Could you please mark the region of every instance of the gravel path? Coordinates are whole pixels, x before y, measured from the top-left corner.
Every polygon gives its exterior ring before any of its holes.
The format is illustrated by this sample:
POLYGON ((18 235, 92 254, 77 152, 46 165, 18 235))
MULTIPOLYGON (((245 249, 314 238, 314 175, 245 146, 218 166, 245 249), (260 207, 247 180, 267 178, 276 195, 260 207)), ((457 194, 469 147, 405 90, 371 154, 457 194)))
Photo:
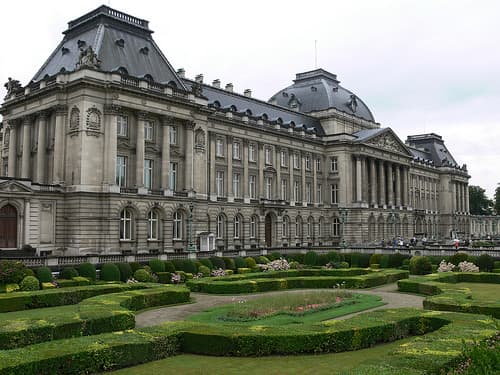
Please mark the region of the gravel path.
MULTIPOLYGON (((238 295, 216 295, 197 293, 190 293, 194 303, 160 308, 143 312, 136 315, 136 327, 138 328, 157 325, 169 321, 176 321, 183 320, 188 316, 205 310, 212 307, 229 303, 233 301, 242 299, 246 300, 253 299, 263 296, 269 296, 286 293, 297 293, 305 291, 303 290, 295 290, 279 291, 263 293, 238 295)), ((422 308, 423 297, 399 293, 397 291, 397 284, 395 283, 367 290, 348 290, 352 292, 364 294, 375 294, 381 297, 386 304, 375 308, 343 316, 337 319, 345 319, 364 312, 388 308, 400 308, 407 307, 422 308)), ((330 291, 333 289, 322 289, 330 291)))

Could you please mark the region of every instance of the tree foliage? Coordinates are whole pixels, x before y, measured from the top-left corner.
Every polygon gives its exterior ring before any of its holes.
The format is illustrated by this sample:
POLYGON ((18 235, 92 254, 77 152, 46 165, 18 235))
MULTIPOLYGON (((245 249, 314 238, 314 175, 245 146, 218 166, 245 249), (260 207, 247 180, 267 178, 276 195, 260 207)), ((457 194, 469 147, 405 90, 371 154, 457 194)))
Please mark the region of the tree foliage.
POLYGON ((494 208, 497 215, 500 215, 500 182, 495 190, 494 201, 494 208))
POLYGON ((470 213, 473 215, 487 215, 492 214, 493 208, 493 202, 486 195, 485 190, 479 186, 471 185, 469 187, 469 195, 470 213))

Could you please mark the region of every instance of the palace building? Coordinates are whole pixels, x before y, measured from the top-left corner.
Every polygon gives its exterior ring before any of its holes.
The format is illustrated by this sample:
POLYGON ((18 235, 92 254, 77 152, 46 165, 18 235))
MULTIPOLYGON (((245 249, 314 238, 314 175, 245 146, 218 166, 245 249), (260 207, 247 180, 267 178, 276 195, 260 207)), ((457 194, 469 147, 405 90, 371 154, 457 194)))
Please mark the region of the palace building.
POLYGON ((466 167, 458 164, 439 135, 433 133, 410 136, 404 143, 392 129, 380 125, 362 99, 341 85, 336 75, 322 69, 298 73, 292 84, 280 90, 266 102, 252 97, 250 89, 241 94, 234 92, 232 84, 205 83, 201 74, 189 80, 182 69, 174 69, 153 39, 148 21, 103 6, 70 22, 61 42, 26 86, 11 78, 6 84, 8 92, 0 111, 3 117, 0 147, 0 249, 10 249, 31 245, 37 252, 57 255, 159 253, 191 250, 235 251, 254 248, 324 246, 378 243, 397 237, 425 236, 436 241, 469 235, 468 173, 466 167))

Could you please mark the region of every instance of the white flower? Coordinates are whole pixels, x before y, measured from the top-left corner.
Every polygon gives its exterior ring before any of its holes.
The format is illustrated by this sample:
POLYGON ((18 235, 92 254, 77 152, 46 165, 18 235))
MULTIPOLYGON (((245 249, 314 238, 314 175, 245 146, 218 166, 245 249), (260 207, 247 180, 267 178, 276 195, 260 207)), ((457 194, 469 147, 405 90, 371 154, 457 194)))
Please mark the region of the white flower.
POLYGON ((437 271, 440 272, 452 272, 455 267, 455 265, 451 263, 448 263, 444 260, 443 259, 440 263, 440 264, 437 271))
POLYGON ((265 271, 269 270, 270 271, 281 271, 288 270, 290 269, 290 265, 286 259, 282 258, 280 258, 269 263, 264 267, 260 267, 265 271))
POLYGON ((471 262, 463 261, 458 264, 458 267, 461 272, 479 272, 479 268, 471 262))

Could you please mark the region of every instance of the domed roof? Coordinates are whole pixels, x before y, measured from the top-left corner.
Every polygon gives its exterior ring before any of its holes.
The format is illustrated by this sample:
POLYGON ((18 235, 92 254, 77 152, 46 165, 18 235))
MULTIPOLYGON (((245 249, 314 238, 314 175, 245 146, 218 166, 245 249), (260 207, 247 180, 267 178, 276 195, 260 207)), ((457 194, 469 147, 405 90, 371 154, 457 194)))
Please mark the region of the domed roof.
POLYGON ((376 122, 370 110, 364 102, 352 92, 339 85, 336 75, 328 72, 322 69, 318 69, 311 71, 297 74, 293 84, 275 94, 268 102, 292 109, 302 112, 308 112, 319 111, 331 108, 374 122, 376 122))

